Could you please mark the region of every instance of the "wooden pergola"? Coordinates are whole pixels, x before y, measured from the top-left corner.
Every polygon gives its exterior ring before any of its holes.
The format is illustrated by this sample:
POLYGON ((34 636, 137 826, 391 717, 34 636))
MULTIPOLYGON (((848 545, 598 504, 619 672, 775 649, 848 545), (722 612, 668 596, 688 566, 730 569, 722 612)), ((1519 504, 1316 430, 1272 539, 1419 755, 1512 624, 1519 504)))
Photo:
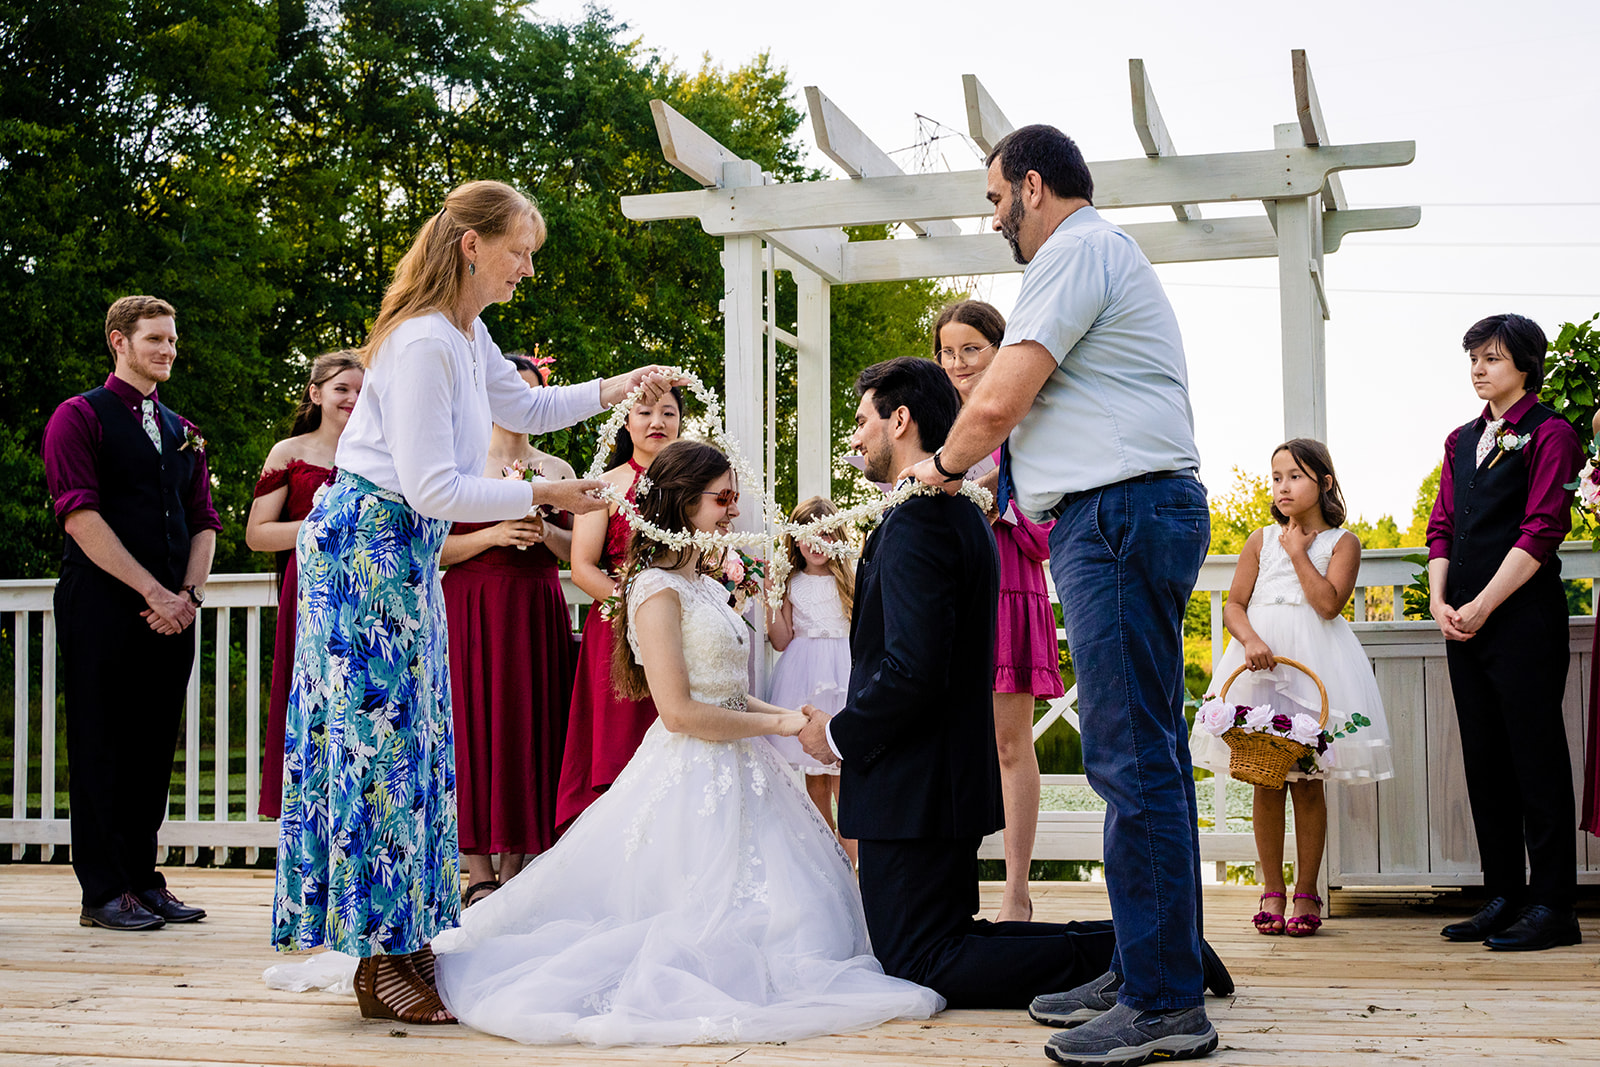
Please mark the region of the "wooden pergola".
MULTIPOLYGON (((797 352, 797 487, 800 498, 831 492, 829 300, 835 284, 1020 272, 1003 237, 990 231, 967 235, 953 220, 989 215, 984 169, 908 175, 816 86, 805 90, 818 146, 849 175, 845 180, 778 183, 754 162, 740 158, 661 100, 650 105, 666 159, 704 187, 699 190, 622 197, 622 211, 632 221, 696 218, 707 233, 723 237, 727 425, 761 478, 770 480, 775 443, 776 345, 784 344, 797 352), (797 329, 791 334, 770 320, 775 272, 790 271, 798 292, 797 329), (915 238, 852 242, 842 227, 903 223, 915 238)), ((1351 210, 1340 182, 1339 171, 1405 165, 1414 158, 1414 141, 1336 145, 1330 142, 1303 49, 1291 52, 1297 121, 1275 126, 1272 150, 1181 156, 1165 127, 1142 59, 1129 60, 1133 121, 1146 156, 1090 163, 1100 210, 1171 205, 1175 220, 1124 225, 1153 263, 1277 257, 1279 265, 1285 435, 1326 438, 1324 324, 1329 315, 1322 265, 1348 232, 1411 228, 1421 219, 1419 206, 1351 210), (1260 200, 1261 215, 1206 219, 1200 204, 1260 200)), ((985 152, 1014 127, 975 76, 963 78, 970 135, 985 152)))

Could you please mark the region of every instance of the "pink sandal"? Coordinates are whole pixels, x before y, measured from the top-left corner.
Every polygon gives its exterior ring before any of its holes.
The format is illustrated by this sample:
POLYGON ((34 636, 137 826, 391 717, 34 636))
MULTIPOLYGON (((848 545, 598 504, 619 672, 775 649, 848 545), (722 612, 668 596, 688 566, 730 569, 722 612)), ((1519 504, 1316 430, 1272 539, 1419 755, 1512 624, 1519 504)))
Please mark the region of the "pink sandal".
MULTIPOLYGON (((1286 931, 1285 915, 1269 912, 1263 908, 1251 920, 1258 933, 1265 935, 1281 935, 1286 931)), ((1285 899, 1286 893, 1275 891, 1266 891, 1259 895, 1258 903, 1270 898, 1285 899)))
MULTIPOLYGON (((1284 932, 1290 936, 1301 937, 1314 935, 1318 932, 1323 922, 1319 914, 1314 913, 1305 915, 1293 916, 1287 920, 1284 932)), ((1322 906, 1322 898, 1315 894, 1297 893, 1292 897, 1296 901, 1303 899, 1312 900, 1317 906, 1319 913, 1322 906)))

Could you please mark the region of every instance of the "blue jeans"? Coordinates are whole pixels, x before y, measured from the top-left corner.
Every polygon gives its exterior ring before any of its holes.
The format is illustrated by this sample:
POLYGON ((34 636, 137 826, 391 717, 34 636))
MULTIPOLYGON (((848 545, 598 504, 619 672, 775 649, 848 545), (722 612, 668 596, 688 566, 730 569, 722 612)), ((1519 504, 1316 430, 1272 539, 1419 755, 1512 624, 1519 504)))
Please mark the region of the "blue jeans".
POLYGON ((1209 545, 1209 514, 1204 486, 1193 477, 1145 477, 1091 491, 1065 506, 1050 535, 1051 564, 1076 677, 1083 755, 1089 784, 1107 804, 1102 853, 1118 947, 1111 967, 1125 978, 1118 999, 1139 1010, 1172 1010, 1204 1004, 1200 948, 1199 850, 1196 799, 1184 712, 1182 629, 1184 613, 1209 545))

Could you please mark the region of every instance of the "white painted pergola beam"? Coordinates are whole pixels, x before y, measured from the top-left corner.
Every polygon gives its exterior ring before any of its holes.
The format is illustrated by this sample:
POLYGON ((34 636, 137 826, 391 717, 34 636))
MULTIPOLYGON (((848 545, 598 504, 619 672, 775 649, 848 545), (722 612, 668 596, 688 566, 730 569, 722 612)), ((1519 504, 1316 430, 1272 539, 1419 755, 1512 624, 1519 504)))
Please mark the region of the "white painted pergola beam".
POLYGON ((970 135, 986 155, 991 152, 1002 137, 1016 129, 975 75, 963 75, 964 94, 970 135))
MULTIPOLYGON (((998 234, 990 233, 947 238, 851 242, 843 248, 843 278, 846 283, 876 282, 1019 272, 1024 268, 1014 260, 1008 243, 998 234)), ((1123 224, 1121 228, 1136 240, 1152 264, 1275 257, 1278 253, 1278 236, 1265 216, 1215 218, 1191 223, 1169 222, 1123 224)), ((1404 207, 1322 213, 1325 250, 1334 251, 1346 233, 1410 228, 1420 220, 1420 208, 1404 207)))
MULTIPOLYGON (((906 221, 907 210, 921 218, 962 218, 988 214, 984 170, 939 173, 621 197, 622 210, 630 220, 698 217, 707 232, 716 235, 759 233, 798 228, 882 225, 906 221)), ((1414 140, 1338 146, 1282 148, 1268 151, 1117 160, 1088 164, 1096 177, 1096 205, 1107 208, 1306 197, 1320 192, 1328 174, 1343 170, 1408 165, 1415 156, 1414 140)))
MULTIPOLYGON (((1291 53, 1291 60, 1298 121, 1301 129, 1303 144, 1314 147, 1329 144, 1330 140, 1304 49, 1294 49, 1291 53)), ((1326 208, 1338 211, 1348 210, 1348 203, 1337 174, 1330 174, 1322 190, 1322 197, 1326 208)))
MULTIPOLYGON (((1130 83, 1134 125, 1147 157, 1174 156, 1178 154, 1160 112, 1152 86, 1142 59, 1132 58, 1129 62, 1130 83)), ((1175 203, 1171 206, 1178 221, 1185 222, 1198 220, 1201 216, 1199 205, 1191 203, 1175 203)))
MULTIPOLYGON (((805 93, 818 147, 852 179, 860 179, 900 175, 904 173, 901 167, 846 115, 817 86, 806 86, 805 93)), ((920 236, 954 236, 960 232, 959 227, 947 219, 907 220, 906 224, 920 236)))

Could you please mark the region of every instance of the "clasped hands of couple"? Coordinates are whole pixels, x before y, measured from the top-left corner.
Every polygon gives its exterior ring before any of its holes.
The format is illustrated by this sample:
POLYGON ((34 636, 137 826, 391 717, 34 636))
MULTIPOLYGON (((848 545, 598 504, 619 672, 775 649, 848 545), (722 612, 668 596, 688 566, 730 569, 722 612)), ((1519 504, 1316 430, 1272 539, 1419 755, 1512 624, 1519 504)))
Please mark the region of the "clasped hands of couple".
MULTIPOLYGON (((600 494, 607 484, 598 479, 545 480, 541 478, 532 481, 533 490, 532 505, 522 521, 529 524, 542 519, 541 509, 548 508, 577 515, 592 512, 607 507, 607 502, 600 494)), ((661 365, 648 365, 624 374, 605 379, 601 383, 601 404, 608 408, 616 405, 642 386, 644 391, 639 403, 652 406, 673 387, 687 384, 687 379, 672 376, 661 365)), ((524 545, 542 540, 542 520, 537 539, 530 527, 510 543, 524 545)), ((503 476, 510 480, 524 480, 522 472, 511 472, 503 476)))

